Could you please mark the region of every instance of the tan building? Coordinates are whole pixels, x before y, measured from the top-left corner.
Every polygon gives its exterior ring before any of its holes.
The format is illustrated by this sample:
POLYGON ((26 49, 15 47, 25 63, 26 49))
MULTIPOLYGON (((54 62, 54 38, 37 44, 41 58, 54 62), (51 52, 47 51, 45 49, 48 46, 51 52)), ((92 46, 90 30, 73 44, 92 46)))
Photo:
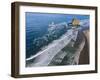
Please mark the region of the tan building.
POLYGON ((78 19, 74 18, 72 20, 72 26, 79 26, 80 25, 80 21, 78 19))

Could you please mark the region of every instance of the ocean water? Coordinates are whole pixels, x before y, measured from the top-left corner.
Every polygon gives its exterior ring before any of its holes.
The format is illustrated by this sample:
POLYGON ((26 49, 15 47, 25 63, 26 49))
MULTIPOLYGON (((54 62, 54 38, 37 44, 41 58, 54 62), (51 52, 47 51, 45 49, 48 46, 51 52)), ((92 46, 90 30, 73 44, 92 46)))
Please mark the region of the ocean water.
POLYGON ((34 40, 44 36, 44 35, 48 33, 48 30, 49 26, 48 25, 52 23, 53 21, 55 25, 56 24, 64 22, 68 23, 72 21, 71 20, 75 17, 80 20, 89 19, 89 15, 81 15, 67 14, 55 14, 43 13, 39 13, 27 12, 25 13, 26 23, 26 27, 25 25, 26 29, 26 58, 28 58, 33 55, 35 55, 37 51, 33 51, 35 50, 39 50, 34 48, 36 48, 34 44, 34 40))

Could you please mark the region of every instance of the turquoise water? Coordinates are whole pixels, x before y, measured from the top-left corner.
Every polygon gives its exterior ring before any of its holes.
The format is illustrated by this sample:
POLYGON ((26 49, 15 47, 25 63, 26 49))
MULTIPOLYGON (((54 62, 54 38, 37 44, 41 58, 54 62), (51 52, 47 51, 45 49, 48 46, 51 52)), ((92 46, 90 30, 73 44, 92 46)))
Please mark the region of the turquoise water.
MULTIPOLYGON (((39 38, 43 37, 44 35, 49 34, 48 31, 49 26, 47 26, 53 22, 55 23, 55 24, 64 22, 68 23, 72 21, 70 20, 74 19, 72 18, 75 17, 80 20, 89 19, 89 15, 81 15, 67 14, 56 14, 42 13, 37 13, 27 12, 25 13, 26 21, 26 27, 25 25, 26 29, 26 58, 30 57, 32 55, 36 54, 38 51, 39 50, 38 47, 34 46, 37 44, 34 44, 34 41, 39 38)), ((63 28, 65 26, 61 26, 62 28, 62 29, 55 31, 56 33, 56 35, 63 34, 65 31, 64 29, 66 28, 63 28), (58 31, 58 34, 57 33, 58 31)), ((55 35, 50 35, 53 36, 55 35)))

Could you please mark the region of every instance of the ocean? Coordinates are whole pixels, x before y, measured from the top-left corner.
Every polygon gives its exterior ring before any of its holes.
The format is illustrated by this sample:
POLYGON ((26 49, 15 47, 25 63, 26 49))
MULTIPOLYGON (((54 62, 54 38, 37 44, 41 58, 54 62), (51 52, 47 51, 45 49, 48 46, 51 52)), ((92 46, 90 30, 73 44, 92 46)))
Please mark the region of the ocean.
POLYGON ((71 21, 74 17, 80 20, 89 19, 89 15, 82 15, 76 14, 78 15, 74 14, 56 14, 44 13, 40 13, 26 12, 25 14, 25 18, 26 22, 25 20, 26 25, 25 23, 26 27, 25 25, 26 31, 26 58, 28 58, 33 55, 35 55, 37 51, 35 50, 39 50, 34 48, 36 48, 34 44, 33 44, 35 39, 37 39, 44 36, 44 35, 48 33, 49 23, 50 25, 53 21, 54 24, 62 23, 63 22, 70 23, 71 21))

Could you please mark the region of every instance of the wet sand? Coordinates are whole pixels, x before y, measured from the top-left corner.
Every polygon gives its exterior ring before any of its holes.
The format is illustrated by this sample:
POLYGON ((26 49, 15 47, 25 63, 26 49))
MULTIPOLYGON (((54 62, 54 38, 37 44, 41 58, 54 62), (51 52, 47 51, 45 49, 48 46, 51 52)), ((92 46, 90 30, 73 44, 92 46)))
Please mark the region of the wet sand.
POLYGON ((80 55, 79 62, 79 64, 89 64, 89 30, 87 30, 82 33, 84 33, 85 41, 86 42, 84 47, 80 55))

